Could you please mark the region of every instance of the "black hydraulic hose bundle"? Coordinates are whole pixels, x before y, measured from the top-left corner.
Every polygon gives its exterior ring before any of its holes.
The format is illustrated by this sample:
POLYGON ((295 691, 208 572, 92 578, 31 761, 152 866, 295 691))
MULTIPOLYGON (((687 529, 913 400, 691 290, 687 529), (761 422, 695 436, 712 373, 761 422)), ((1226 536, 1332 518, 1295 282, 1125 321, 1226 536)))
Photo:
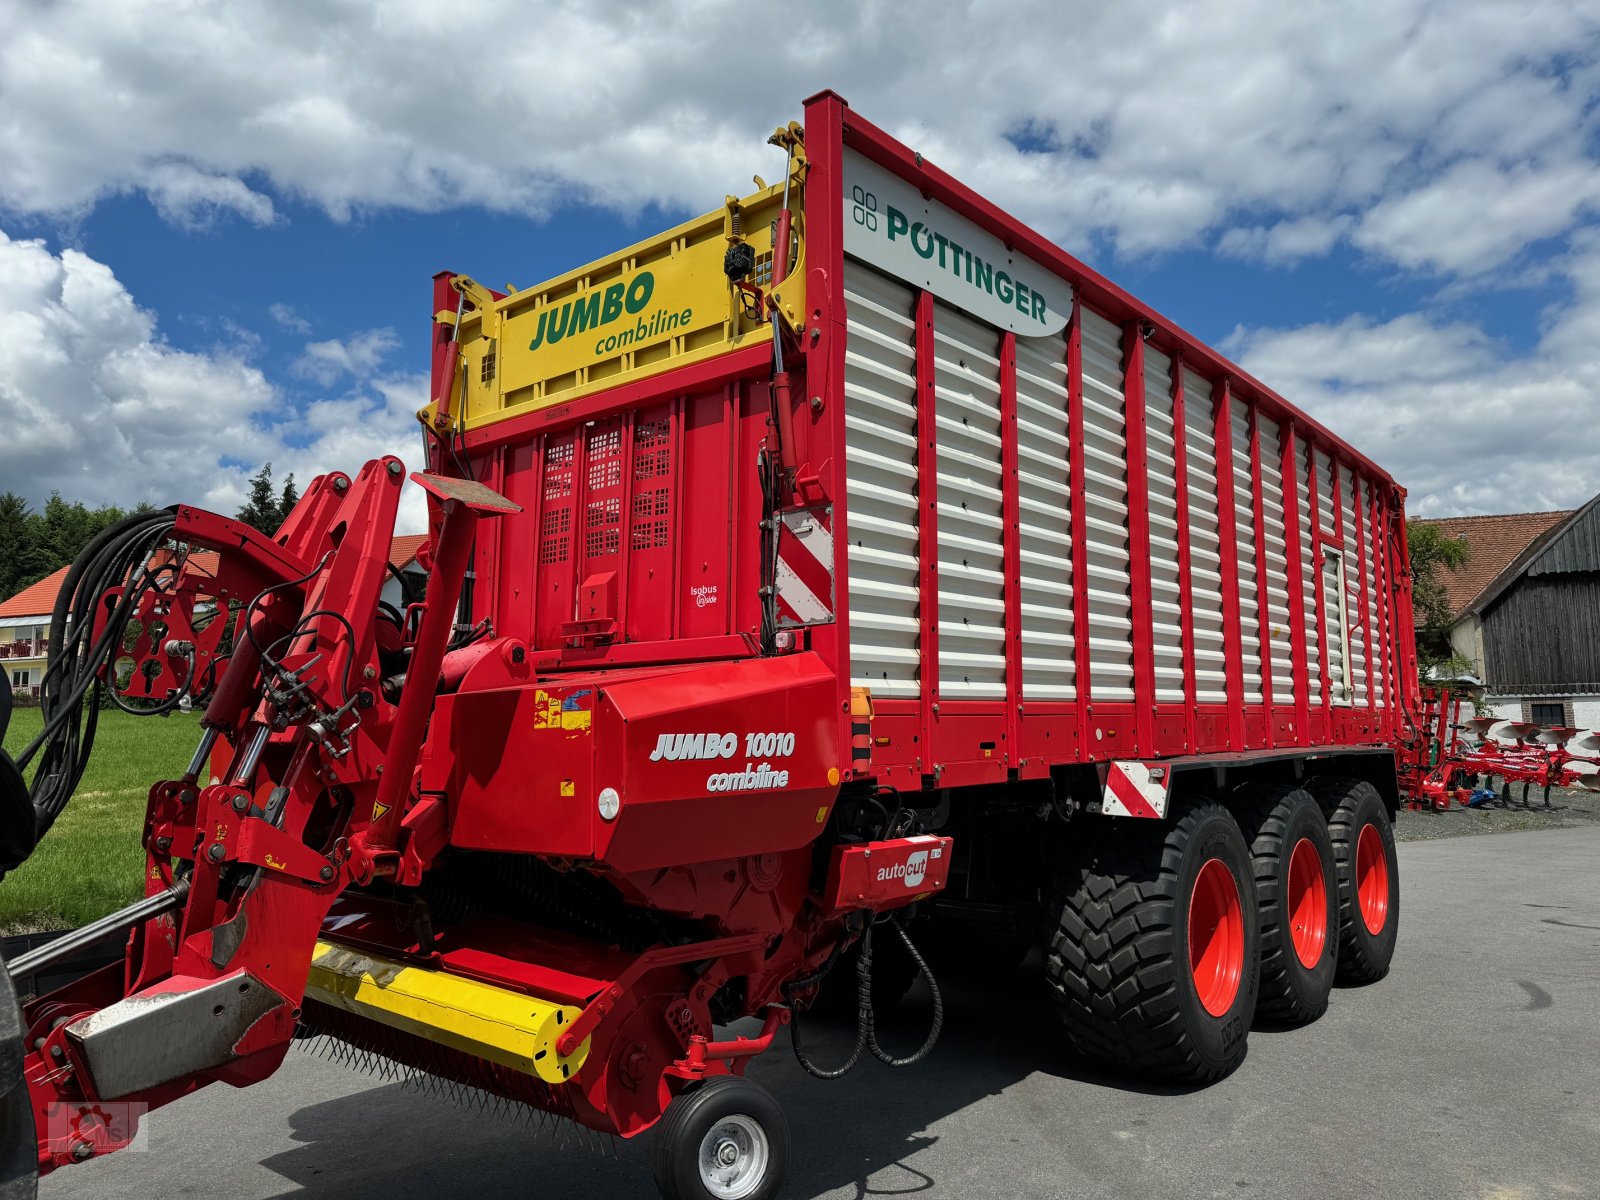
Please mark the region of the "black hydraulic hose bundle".
MULTIPOLYGON (((119 654, 127 622, 144 594, 172 567, 150 568, 148 558, 171 535, 173 511, 165 510, 133 515, 103 530, 87 545, 70 568, 58 594, 50 626, 50 655, 39 693, 44 729, 13 758, 0 750, 0 877, 26 859, 60 814, 82 778, 92 749, 103 687, 103 667, 119 654), (100 636, 94 639, 97 610, 108 590, 126 584, 108 616, 100 636), (37 757, 30 788, 23 774, 37 757)), ((9 720, 9 703, 0 710, 9 720)))
MULTIPOLYGON (((852 1051, 843 1064, 835 1068, 820 1068, 805 1054, 798 1013, 791 1015, 791 1036, 793 1052, 799 1065, 809 1074, 823 1080, 838 1079, 852 1070, 867 1051, 887 1066, 896 1068, 914 1065, 926 1058, 940 1037, 944 1017, 942 995, 932 972, 901 925, 891 918, 885 921, 899 937, 922 977, 927 981, 933 1004, 933 1012, 929 1033, 920 1047, 909 1055, 898 1058, 887 1053, 878 1042, 875 1013, 872 1002, 872 942, 875 923, 869 922, 861 936, 857 964, 857 1032, 852 1051)), ((817 973, 809 977, 789 983, 783 988, 787 996, 820 982, 831 970, 842 948, 842 941, 817 973)))

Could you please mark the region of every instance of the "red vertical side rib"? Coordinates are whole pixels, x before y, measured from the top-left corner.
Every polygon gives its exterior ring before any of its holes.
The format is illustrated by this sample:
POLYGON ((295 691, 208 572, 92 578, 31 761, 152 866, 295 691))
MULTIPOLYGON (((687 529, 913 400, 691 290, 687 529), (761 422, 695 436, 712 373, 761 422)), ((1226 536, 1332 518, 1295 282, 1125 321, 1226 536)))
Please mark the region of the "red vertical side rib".
POLYGON ((1282 484, 1288 581, 1290 595, 1291 637, 1296 715, 1294 743, 1304 745, 1310 741, 1309 651, 1306 635, 1304 584, 1301 556, 1302 516, 1299 500, 1296 448, 1301 442, 1293 425, 1285 422, 1280 428, 1282 484))
POLYGON ((1003 485, 1003 536, 1006 684, 1007 767, 1019 766, 1023 743, 1021 732, 1023 709, 1020 570, 1020 514, 1015 333, 1007 332, 1002 335, 1000 349, 1001 452, 1003 485))
POLYGON ((1083 439, 1084 427, 1080 304, 1075 293, 1067 335, 1067 366, 1072 562, 1074 653, 1075 660, 1074 685, 1077 704, 1078 745, 1082 756, 1088 744, 1091 691, 1090 649, 1086 629, 1088 609, 1087 542, 1083 439))
POLYGON ((1228 717, 1228 746, 1233 750, 1243 749, 1245 742, 1242 628, 1240 607, 1233 452, 1232 447, 1231 391, 1227 380, 1213 384, 1213 443, 1215 456, 1221 585, 1224 622, 1224 654, 1228 717))
MULTIPOLYGON (((1324 560, 1322 524, 1320 510, 1320 486, 1315 442, 1306 441, 1304 454, 1307 485, 1307 496, 1314 608, 1317 642, 1321 666, 1319 694, 1321 737, 1328 736, 1326 727, 1331 718, 1331 699, 1332 685, 1328 647, 1326 600, 1322 574, 1324 560)), ((1309 730, 1301 729, 1302 738, 1308 737, 1309 730)))
POLYGON ((1194 624, 1192 614, 1192 582, 1191 577, 1186 430, 1186 405, 1182 358, 1174 355, 1171 366, 1174 434, 1174 459, 1179 581, 1179 597, 1185 697, 1185 753, 1197 749, 1196 706, 1198 702, 1196 676, 1194 624))
POLYGON ((915 311, 918 459, 920 701, 922 734, 922 773, 935 773, 938 765, 936 734, 939 701, 937 483, 937 452, 934 323, 934 303, 932 293, 923 290, 917 296, 915 311))
POLYGON ((1363 480, 1357 469, 1352 468, 1352 508, 1358 568, 1358 585, 1361 601, 1362 637, 1367 710, 1370 724, 1376 715, 1375 648, 1372 637, 1372 613, 1374 590, 1366 533, 1368 521, 1363 512, 1362 496, 1363 480))
MULTIPOLYGON (((1260 437, 1260 411, 1255 403, 1247 401, 1250 444, 1250 469, 1252 494, 1258 617, 1258 638, 1261 661, 1261 688, 1265 738, 1267 746, 1275 746, 1279 740, 1274 718, 1274 694, 1271 620, 1268 591, 1270 577, 1264 503, 1263 470, 1260 437)), ((1287 514, 1283 515, 1287 532, 1287 514)))
POLYGON ((807 265, 806 294, 810 326, 822 331, 821 339, 806 352, 807 392, 825 402, 810 453, 813 465, 825 464, 824 486, 833 502, 835 624, 810 630, 810 643, 835 670, 841 770, 850 770, 849 706, 851 670, 849 658, 850 600, 848 584, 849 502, 845 486, 845 437, 844 368, 848 334, 844 289, 842 155, 846 106, 838 95, 825 91, 809 99, 805 108, 806 149, 812 166, 803 191, 807 265))
POLYGON ((1123 324, 1126 463, 1132 628, 1131 632, 1135 699, 1135 729, 1137 750, 1143 754, 1155 754, 1155 691, 1148 499, 1148 457, 1146 431, 1144 368, 1144 343, 1138 320, 1123 324))

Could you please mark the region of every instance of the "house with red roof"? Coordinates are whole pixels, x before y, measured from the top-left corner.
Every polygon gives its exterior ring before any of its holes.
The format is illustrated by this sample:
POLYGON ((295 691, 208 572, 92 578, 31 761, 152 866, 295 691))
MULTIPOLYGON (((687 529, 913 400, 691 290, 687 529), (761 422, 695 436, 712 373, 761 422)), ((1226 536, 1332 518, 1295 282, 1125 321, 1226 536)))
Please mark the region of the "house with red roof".
POLYGON ((0 603, 0 670, 4 670, 16 695, 36 696, 46 667, 49 647, 49 628, 57 595, 70 568, 64 567, 0 603))

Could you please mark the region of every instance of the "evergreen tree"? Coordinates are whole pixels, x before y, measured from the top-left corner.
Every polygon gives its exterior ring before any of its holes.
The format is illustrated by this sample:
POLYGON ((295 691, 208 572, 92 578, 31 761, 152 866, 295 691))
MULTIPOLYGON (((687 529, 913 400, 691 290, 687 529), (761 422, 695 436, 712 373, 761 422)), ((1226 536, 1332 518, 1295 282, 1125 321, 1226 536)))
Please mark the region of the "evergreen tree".
POLYGON ((275 533, 281 521, 278 499, 275 497, 272 482, 272 465, 267 461, 251 479, 249 501, 236 513, 236 518, 269 536, 275 533))
POLYGON ((280 497, 277 510, 278 527, 286 520, 297 504, 299 496, 292 471, 286 478, 280 497))
POLYGON ((30 519, 32 515, 24 498, 11 492, 0 495, 0 598, 7 598, 20 590, 25 558, 31 541, 30 519))

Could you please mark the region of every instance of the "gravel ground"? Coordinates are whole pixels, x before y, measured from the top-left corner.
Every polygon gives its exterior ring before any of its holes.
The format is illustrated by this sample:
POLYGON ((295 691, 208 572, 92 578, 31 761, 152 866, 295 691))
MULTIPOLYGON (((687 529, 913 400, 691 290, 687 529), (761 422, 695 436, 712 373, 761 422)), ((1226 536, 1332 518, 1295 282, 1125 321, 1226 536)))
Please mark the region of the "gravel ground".
POLYGON ((1600 793, 1577 789, 1552 789, 1549 808, 1544 807, 1541 791, 1530 788, 1528 809, 1521 808, 1520 785, 1513 788, 1513 806, 1505 809, 1497 803, 1469 809, 1454 805, 1447 811, 1401 811, 1395 827, 1397 841, 1427 840, 1485 833, 1513 832, 1587 825, 1600 822, 1600 793))

